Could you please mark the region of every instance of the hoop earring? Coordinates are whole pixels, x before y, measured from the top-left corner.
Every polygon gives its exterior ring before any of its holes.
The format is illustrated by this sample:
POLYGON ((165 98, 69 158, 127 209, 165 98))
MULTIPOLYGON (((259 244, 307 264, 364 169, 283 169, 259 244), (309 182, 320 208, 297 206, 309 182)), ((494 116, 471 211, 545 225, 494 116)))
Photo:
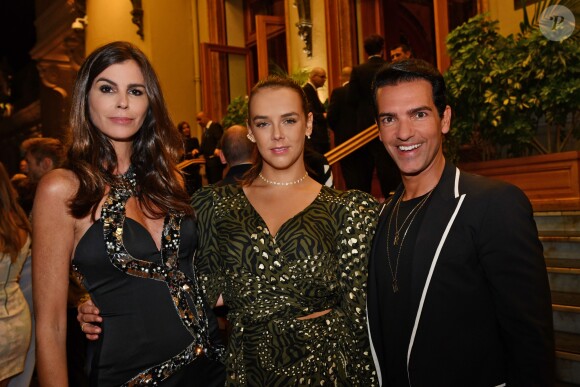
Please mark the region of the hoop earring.
POLYGON ((246 137, 249 138, 247 139, 253 143, 257 142, 256 141, 253 135, 254 134, 248 133, 246 137))

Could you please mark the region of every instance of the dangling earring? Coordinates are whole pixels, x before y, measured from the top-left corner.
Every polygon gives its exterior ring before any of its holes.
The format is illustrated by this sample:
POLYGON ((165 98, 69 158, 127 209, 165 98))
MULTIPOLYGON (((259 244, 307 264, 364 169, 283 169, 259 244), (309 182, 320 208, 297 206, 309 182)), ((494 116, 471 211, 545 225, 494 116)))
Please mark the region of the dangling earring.
POLYGON ((254 134, 252 134, 248 132, 247 136, 248 140, 252 142, 253 143, 257 142, 256 141, 253 135, 254 134))
POLYGON ((311 135, 307 134, 306 136, 309 141, 311 139, 311 135))

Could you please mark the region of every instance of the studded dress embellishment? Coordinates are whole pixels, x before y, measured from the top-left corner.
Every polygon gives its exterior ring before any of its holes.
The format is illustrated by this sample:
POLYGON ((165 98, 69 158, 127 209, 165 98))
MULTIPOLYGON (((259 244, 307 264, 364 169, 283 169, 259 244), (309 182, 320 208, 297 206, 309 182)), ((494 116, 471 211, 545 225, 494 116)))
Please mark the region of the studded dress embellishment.
POLYGON ((126 218, 125 207, 127 200, 135 195, 136 179, 132 166, 126 174, 119 177, 111 187, 109 194, 102 207, 101 216, 103 225, 105 244, 109 258, 113 266, 129 275, 159 281, 165 282, 177 313, 183 324, 192 336, 192 342, 181 352, 164 362, 156 365, 136 375, 122 386, 156 386, 186 365, 192 362, 203 354, 213 359, 220 359, 223 355, 225 349, 210 342, 209 326, 204 309, 205 308, 201 290, 198 286, 197 278, 190 278, 178 269, 178 254, 180 238, 180 224, 184 215, 180 213, 169 213, 165 219, 162 236, 161 256, 162 264, 141 260, 130 255, 123 244, 123 226, 126 218), (194 307, 189 307, 189 299, 194 307))
POLYGON ((265 223, 246 198, 241 188, 230 186, 200 191, 193 201, 201 228, 206 227, 209 232, 202 232, 201 243, 208 246, 197 263, 206 289, 218 288, 224 300, 230 308, 228 318, 232 325, 225 362, 227 373, 226 386, 281 385, 328 385, 377 386, 376 376, 369 351, 364 307, 365 303, 366 260, 376 221, 375 207, 370 196, 356 192, 345 194, 323 187, 318 197, 307 210, 292 218, 275 236, 271 235, 265 223), (321 317, 303 320, 296 318, 328 309, 332 310, 321 317))

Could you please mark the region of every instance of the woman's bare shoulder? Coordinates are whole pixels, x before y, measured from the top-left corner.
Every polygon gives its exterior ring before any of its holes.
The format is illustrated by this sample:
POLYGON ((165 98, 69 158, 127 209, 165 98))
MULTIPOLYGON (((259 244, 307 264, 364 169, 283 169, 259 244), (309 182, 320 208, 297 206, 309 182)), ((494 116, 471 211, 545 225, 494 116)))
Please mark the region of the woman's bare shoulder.
POLYGON ((77 176, 70 170, 62 168, 58 168, 47 173, 40 179, 35 196, 47 196, 68 198, 75 194, 79 186, 79 182, 77 176))

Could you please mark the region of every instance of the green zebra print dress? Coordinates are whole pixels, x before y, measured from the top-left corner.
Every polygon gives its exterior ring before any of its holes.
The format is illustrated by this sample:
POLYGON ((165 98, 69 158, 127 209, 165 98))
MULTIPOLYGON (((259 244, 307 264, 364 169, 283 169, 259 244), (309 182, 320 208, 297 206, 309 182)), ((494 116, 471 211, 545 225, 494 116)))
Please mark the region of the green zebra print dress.
POLYGON ((358 191, 342 192, 323 186, 316 198, 308 207, 282 225, 276 237, 270 234, 265 223, 248 201, 241 187, 231 185, 222 187, 204 187, 194 194, 192 203, 197 213, 200 240, 194 261, 199 278, 212 306, 221 293, 229 310, 228 319, 233 326, 227 349, 226 362, 227 386, 291 386, 302 385, 371 386, 377 383, 368 340, 365 312, 365 299, 368 255, 377 220, 376 200, 368 194, 358 191), (328 309, 332 311, 318 318, 302 320, 296 318, 328 309))

